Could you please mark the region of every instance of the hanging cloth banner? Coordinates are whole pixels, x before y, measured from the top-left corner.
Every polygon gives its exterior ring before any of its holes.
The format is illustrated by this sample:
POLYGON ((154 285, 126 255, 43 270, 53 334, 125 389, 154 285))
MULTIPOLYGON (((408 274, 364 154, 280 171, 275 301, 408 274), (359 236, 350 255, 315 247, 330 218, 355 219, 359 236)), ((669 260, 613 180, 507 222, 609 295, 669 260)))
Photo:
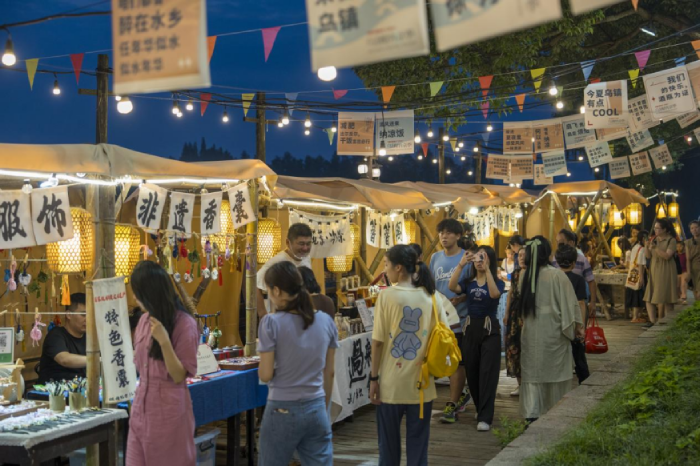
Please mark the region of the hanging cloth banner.
POLYGON ((628 123, 627 120, 628 116, 627 85, 627 81, 611 81, 606 82, 590 84, 585 88, 584 93, 586 128, 591 129, 622 127, 627 127, 628 123))
POLYGON ((223 192, 220 191, 212 193, 202 194, 200 198, 201 207, 200 218, 200 232, 202 236, 217 234, 221 232, 221 226, 220 215, 223 196, 223 192))
POLYGON ((2 250, 29 247, 36 245, 35 236, 33 230, 30 195, 24 193, 20 190, 14 191, 6 191, 0 190, 0 248, 2 250))
POLYGON ((161 224, 161 219, 167 196, 167 190, 156 185, 150 184, 140 184, 137 205, 137 225, 150 233, 156 233, 161 224))
POLYGON ((488 119, 489 114, 490 102, 488 101, 484 102, 482 102, 480 106, 484 117, 484 119, 488 119))
POLYGON ((592 70, 596 62, 595 60, 589 60, 587 61, 581 62, 581 66, 585 81, 588 81, 592 72, 592 70))
POLYGON ((621 2, 624 0, 570 0, 570 4, 573 15, 579 15, 590 11, 607 7, 621 2))
POLYGON ((697 110, 697 103, 693 96, 691 85, 691 81, 686 67, 677 67, 671 69, 658 72, 643 77, 644 83, 651 112, 653 117, 658 120, 669 120, 681 115, 697 110))
POLYGON ((654 127, 659 124, 659 120, 654 119, 649 108, 646 93, 628 101, 628 105, 629 115, 628 119, 629 129, 634 132, 640 131, 654 127))
POLYGON ((382 89, 382 93, 383 101, 385 104, 390 102, 394 92, 396 86, 384 86, 380 89, 382 89))
POLYGON ((557 0, 541 0, 534 2, 527 0, 517 0, 494 2, 476 1, 430 0, 431 16, 438 51, 442 52, 493 37, 528 28, 550 21, 558 20, 562 17, 561 2, 557 0))
POLYGON ((637 61, 639 68, 640 71, 643 71, 649 59, 651 52, 651 50, 644 50, 646 51, 641 51, 635 52, 635 57, 637 61))
POLYGON ((211 99, 211 94, 209 93, 200 93, 200 112, 202 117, 205 114, 206 110, 211 99))
POLYGON ((494 77, 495 76, 491 75, 489 76, 485 76, 479 77, 479 80, 483 98, 486 98, 489 92, 490 87, 492 83, 494 77))
POLYGON ((632 132, 628 130, 627 133, 626 138, 632 152, 635 153, 647 148, 653 146, 655 143, 648 129, 637 132, 632 132))
POLYGON ((394 0, 382 3, 348 0, 341 2, 332 2, 313 0, 306 0, 306 5, 312 66, 314 72, 323 67, 332 66, 344 68, 430 54, 429 45, 427 15, 424 0, 394 0))
POLYGON ((599 129, 595 130, 597 137, 597 141, 610 141, 623 138, 627 135, 628 131, 628 127, 619 127, 617 128, 613 128, 599 129))
POLYGON ((429 83, 431 97, 434 97, 441 89, 443 85, 444 81, 436 81, 438 82, 433 82, 429 83))
POLYGON ((522 180, 534 178, 533 159, 531 156, 514 156, 510 157, 509 156, 510 168, 509 174, 511 179, 517 179, 522 180))
POLYGON ((531 70, 531 74, 533 82, 534 87, 537 93, 539 93, 542 84, 543 78, 546 68, 540 68, 538 69, 533 69, 531 70))
POLYGON ((429 143, 422 143, 422 145, 421 145, 424 157, 428 158, 428 153, 429 143))
POLYGON ((36 244, 41 245, 49 243, 68 240, 73 238, 74 234, 67 186, 58 186, 53 188, 41 189, 34 189, 31 194, 33 228, 36 244))
POLYGON ((189 237, 192 231, 192 222, 196 195, 192 194, 176 192, 172 192, 170 196, 170 202, 168 231, 184 234, 189 237))
POLYGON ((457 138, 450 138, 450 141, 449 141, 453 152, 455 152, 457 147, 457 138))
POLYGON ((329 139, 329 145, 332 145, 333 143, 335 134, 331 128, 328 128, 324 130, 326 132, 329 139))
POLYGON ((299 211, 290 209, 289 219, 290 225, 294 223, 303 223, 309 225, 312 231, 312 247, 310 257, 321 259, 334 256, 353 255, 353 248, 351 237, 349 215, 337 216, 314 215, 299 211))
POLYGON ((669 149, 667 145, 663 143, 663 145, 649 150, 649 154, 653 162, 656 169, 661 169, 665 166, 673 165, 673 159, 669 149))
POLYGON ((509 162, 511 158, 510 156, 505 156, 490 154, 488 158, 486 174, 486 178, 504 180, 509 177, 509 162))
POLYGON ((366 241, 368 245, 379 248, 380 242, 381 218, 380 212, 373 211, 368 212, 368 216, 366 228, 366 241))
POLYGON ((610 163, 613 159, 609 146, 608 142, 599 142, 599 143, 585 148, 589 161, 589 165, 594 168, 606 163, 610 163))
POLYGON ((608 164, 610 172, 611 179, 615 179, 626 178, 631 176, 630 168, 627 156, 617 158, 608 164))
POLYGON ((216 43, 217 41, 217 36, 208 36, 207 39, 208 62, 210 62, 214 52, 216 43))
POLYGON ((629 70, 628 72, 633 89, 636 89, 639 75, 640 71, 639 69, 635 69, 633 70, 629 70))
POLYGON ((240 184, 226 191, 228 196, 234 230, 257 220, 257 213, 253 210, 250 198, 250 192, 247 181, 240 184))
POLYGON ((338 144, 337 151, 338 155, 374 156, 374 136, 375 114, 367 112, 338 112, 338 119, 339 123, 338 130, 338 144))
POLYGON ((293 114, 294 108, 294 103, 296 102, 298 95, 298 93, 286 93, 285 96, 286 102, 288 103, 289 107, 289 109, 288 107, 290 118, 293 114))
POLYGON ((566 156, 564 151, 558 151, 545 154, 542 154, 542 159, 544 167, 544 174, 550 177, 564 175, 568 172, 566 156))
MULTIPOLYGON (((697 105, 700 106, 700 61, 696 61, 686 65, 686 67, 691 83, 694 93, 697 105)), ((700 41, 695 41, 698 42, 699 47, 700 45, 700 41)), ((700 55, 700 52, 697 53, 700 55)))
POLYGON ((207 33, 206 0, 189 0, 185 2, 180 0, 136 1, 111 0, 114 93, 120 95, 173 91, 184 89, 200 89, 210 87, 209 44, 207 33))
POLYGON ((408 234, 405 230, 404 214, 396 215, 392 221, 392 227, 394 234, 394 245, 403 244, 408 244, 409 242, 408 234))
POLYGON ((520 154, 524 153, 531 154, 533 150, 533 137, 532 122, 504 122, 503 141, 503 154, 520 154))
POLYGON ((266 28, 261 30, 262 34, 264 49, 264 53, 265 61, 266 63, 274 45, 277 36, 281 28, 279 25, 278 27, 266 28))
POLYGON ((334 100, 338 100, 345 96, 348 92, 348 90, 337 90, 333 89, 332 91, 334 96, 334 100))
POLYGON ((70 58, 74 72, 76 76, 76 83, 79 84, 79 81, 84 57, 84 53, 80 53, 76 54, 70 54, 70 58))
POLYGON ((568 149, 582 148, 596 142, 596 135, 595 131, 586 129, 585 124, 585 115, 580 114, 567 117, 561 118, 566 147, 568 149))
POLYGON ((632 172, 635 176, 650 172, 652 171, 651 163, 647 152, 643 151, 629 156, 629 161, 631 166, 632 172))
POLYGON ((112 404, 132 400, 135 394, 137 380, 127 303, 124 276, 114 278, 93 280, 92 284, 93 288, 94 310, 98 341, 100 349, 102 363, 104 391, 103 396, 105 403, 112 404))
POLYGON ((535 152, 539 153, 557 150, 564 149, 564 137, 562 129, 562 120, 558 118, 553 119, 533 121, 532 125, 535 141, 535 152))
POLYGON ((389 249, 395 245, 394 240, 393 227, 393 223, 389 215, 382 215, 381 222, 380 247, 382 249, 389 249))
POLYGON ((244 117, 247 117, 247 114, 251 105, 252 100, 255 98, 255 93, 247 93, 241 95, 242 100, 242 104, 244 112, 244 117))
POLYGON ((39 59, 25 59, 25 64, 30 85, 30 90, 33 90, 33 84, 38 65, 39 59))
POLYGON ((700 112, 694 111, 683 115, 681 115, 675 119, 679 124, 682 129, 684 129, 689 126, 700 120, 700 112))
POLYGON ((524 94, 519 94, 515 96, 515 98, 519 108, 519 111, 522 113, 524 109, 524 105, 526 96, 526 94, 522 93, 524 94))
MULTIPOLYGON (((534 164, 534 174, 535 172, 534 183, 536 185, 544 185, 546 186, 554 183, 553 177, 546 177, 544 170, 544 164, 534 164)), ((509 231, 509 228, 504 230, 509 231)))
POLYGON ((414 110, 399 110, 401 111, 378 112, 375 114, 376 122, 376 142, 379 146, 383 140, 385 144, 387 155, 413 154, 414 150, 414 110))

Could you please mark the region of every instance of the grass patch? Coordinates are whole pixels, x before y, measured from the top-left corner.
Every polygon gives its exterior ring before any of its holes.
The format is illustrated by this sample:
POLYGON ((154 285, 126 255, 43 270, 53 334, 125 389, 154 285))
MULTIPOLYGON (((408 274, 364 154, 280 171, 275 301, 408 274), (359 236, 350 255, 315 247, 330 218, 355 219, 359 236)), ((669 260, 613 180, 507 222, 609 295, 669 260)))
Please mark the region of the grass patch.
POLYGON ((700 302, 693 307, 685 310, 668 330, 661 335, 654 346, 641 355, 630 377, 611 390, 581 424, 569 432, 557 443, 546 451, 527 460, 526 466, 582 465, 661 465, 700 464, 700 302))
POLYGON ((493 434, 499 439, 501 447, 505 447, 524 432, 528 424, 525 420, 512 419, 506 416, 500 417, 501 427, 492 429, 493 434))

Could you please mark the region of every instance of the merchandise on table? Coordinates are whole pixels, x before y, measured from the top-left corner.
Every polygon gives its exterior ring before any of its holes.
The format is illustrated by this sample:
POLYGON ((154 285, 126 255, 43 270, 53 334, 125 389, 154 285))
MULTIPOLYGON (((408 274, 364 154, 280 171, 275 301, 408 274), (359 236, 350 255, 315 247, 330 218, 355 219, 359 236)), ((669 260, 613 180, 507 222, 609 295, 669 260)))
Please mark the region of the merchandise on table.
POLYGON ((256 368, 259 366, 260 360, 259 356, 255 356, 251 357, 243 357, 233 358, 225 360, 220 361, 219 366, 224 370, 242 371, 256 368))

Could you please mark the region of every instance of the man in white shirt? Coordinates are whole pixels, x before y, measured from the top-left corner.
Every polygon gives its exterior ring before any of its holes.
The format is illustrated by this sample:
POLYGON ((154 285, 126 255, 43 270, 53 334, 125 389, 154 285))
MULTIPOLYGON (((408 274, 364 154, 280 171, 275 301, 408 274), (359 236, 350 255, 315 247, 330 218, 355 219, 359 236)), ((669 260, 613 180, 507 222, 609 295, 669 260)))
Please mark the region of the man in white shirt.
POLYGON ((307 224, 297 223, 290 226, 287 234, 286 245, 286 249, 270 259, 258 270, 257 277, 257 310, 259 318, 264 317, 269 310, 267 309, 265 296, 267 289, 264 279, 265 274, 270 267, 278 262, 289 261, 295 264, 297 267, 304 266, 311 268, 311 264, 310 253, 312 245, 312 230, 307 224))

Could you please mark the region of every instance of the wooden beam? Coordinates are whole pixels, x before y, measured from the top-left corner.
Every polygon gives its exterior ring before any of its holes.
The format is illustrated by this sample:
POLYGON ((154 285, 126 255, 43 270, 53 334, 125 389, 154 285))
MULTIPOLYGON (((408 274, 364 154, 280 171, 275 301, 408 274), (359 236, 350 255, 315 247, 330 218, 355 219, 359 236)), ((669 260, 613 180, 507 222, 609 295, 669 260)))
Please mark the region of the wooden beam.
MULTIPOLYGON (((603 189, 602 187, 594 197, 592 202, 590 202, 583 216, 580 220, 575 233, 578 235, 580 235, 583 228, 595 206, 598 201, 602 195, 603 189)), ((588 198, 585 198, 587 201, 588 203, 588 198)))
MULTIPOLYGON (((599 238, 604 242, 604 247, 608 256, 612 261, 613 257, 612 252, 603 232, 605 231, 602 226, 602 222, 598 218, 597 214, 594 212, 592 212, 591 215, 595 226, 597 230, 599 238)), ((587 198, 586 198, 587 202, 590 202, 589 207, 595 203, 591 201, 587 198)))
POLYGON ((382 249, 380 249, 376 255, 372 263, 369 268, 370 273, 371 273, 373 277, 375 273, 386 253, 386 250, 382 249))
POLYGON ((563 218, 564 224, 567 229, 571 230, 570 225, 569 225, 566 212, 563 207, 559 199, 558 200, 558 195, 554 193, 551 193, 551 197, 555 200, 555 205, 559 211, 563 218))
MULTIPOLYGON (((257 322, 257 248, 258 222, 256 221, 246 225, 246 250, 250 252, 244 257, 247 262, 245 279, 246 325, 246 337, 244 351, 246 356, 252 356, 256 354, 257 322)), ((258 193, 256 180, 249 181, 249 190, 252 207, 253 212, 258 212, 258 193)))
POLYGON ((372 273, 366 264, 362 257, 356 257, 355 260, 357 266, 358 272, 359 270, 363 276, 367 279, 367 283, 371 283, 373 281, 374 277, 372 273))

